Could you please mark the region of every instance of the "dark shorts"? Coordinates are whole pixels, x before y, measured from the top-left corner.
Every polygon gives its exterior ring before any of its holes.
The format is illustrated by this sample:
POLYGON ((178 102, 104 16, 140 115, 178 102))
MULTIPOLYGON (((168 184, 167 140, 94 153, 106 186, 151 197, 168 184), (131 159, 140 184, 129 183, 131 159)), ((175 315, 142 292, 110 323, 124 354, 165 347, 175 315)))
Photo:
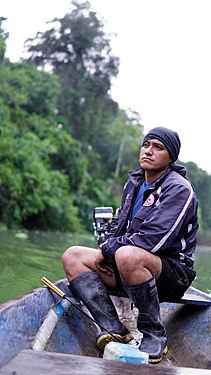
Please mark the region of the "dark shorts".
MULTIPOLYGON (((156 283, 157 283, 158 296, 160 302, 176 302, 180 300, 184 294, 191 284, 195 276, 195 271, 188 269, 184 264, 180 264, 174 261, 173 259, 169 258, 160 257, 162 264, 162 269, 161 274, 159 278, 156 283)), ((116 267, 115 269, 115 274, 117 286, 117 290, 124 293, 124 287, 120 276, 116 267)))
POLYGON ((161 302, 176 302, 181 299, 184 294, 191 284, 195 276, 195 271, 187 268, 184 264, 175 262, 173 259, 160 257, 162 264, 162 271, 160 276, 157 281, 157 285, 159 300, 161 302))

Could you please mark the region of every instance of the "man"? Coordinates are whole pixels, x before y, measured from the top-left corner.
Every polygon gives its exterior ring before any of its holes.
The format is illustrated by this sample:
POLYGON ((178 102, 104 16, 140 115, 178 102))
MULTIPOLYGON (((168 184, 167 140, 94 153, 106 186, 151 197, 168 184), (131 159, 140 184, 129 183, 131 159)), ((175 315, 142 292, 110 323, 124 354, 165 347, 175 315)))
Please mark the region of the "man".
POLYGON ((192 187, 186 176, 185 168, 175 164, 180 150, 180 140, 177 133, 164 127, 158 127, 151 130, 144 138, 140 153, 140 168, 131 172, 122 193, 122 203, 117 216, 114 220, 106 240, 98 250, 74 245, 63 254, 63 264, 69 283, 70 290, 82 300, 97 322, 105 328, 107 332, 101 332, 97 338, 97 346, 102 350, 109 341, 114 340, 113 335, 126 344, 133 338, 130 332, 121 323, 108 293, 106 289, 124 290, 132 299, 139 312, 137 323, 137 329, 144 334, 139 349, 149 353, 149 362, 159 362, 167 351, 167 338, 165 329, 161 321, 159 302, 168 301, 178 301, 190 285, 195 276, 193 255, 196 247, 196 236, 198 227, 197 214, 197 200, 192 187), (107 330, 113 334, 109 335, 107 330))

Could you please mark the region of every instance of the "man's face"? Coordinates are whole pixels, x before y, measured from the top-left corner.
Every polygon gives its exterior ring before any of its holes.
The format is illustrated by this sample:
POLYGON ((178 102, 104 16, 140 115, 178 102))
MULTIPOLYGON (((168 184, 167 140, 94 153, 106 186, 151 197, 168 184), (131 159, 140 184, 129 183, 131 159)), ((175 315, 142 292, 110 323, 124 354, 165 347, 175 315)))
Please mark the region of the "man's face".
POLYGON ((155 172, 164 171, 172 160, 171 159, 167 150, 163 143, 160 141, 155 139, 151 139, 146 141, 145 141, 142 147, 141 146, 140 157, 140 165, 143 170, 148 171, 153 171, 155 172))

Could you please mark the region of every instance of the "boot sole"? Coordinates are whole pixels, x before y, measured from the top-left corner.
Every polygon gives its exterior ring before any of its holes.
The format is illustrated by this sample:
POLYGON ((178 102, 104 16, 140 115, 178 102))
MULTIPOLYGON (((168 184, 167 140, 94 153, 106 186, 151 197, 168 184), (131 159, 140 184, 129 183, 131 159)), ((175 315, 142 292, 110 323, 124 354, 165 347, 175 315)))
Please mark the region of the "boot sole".
POLYGON ((161 357, 157 358, 149 358, 148 362, 154 364, 158 363, 162 360, 163 356, 163 355, 167 354, 168 350, 168 349, 167 345, 164 349, 163 353, 162 353, 161 357))
POLYGON ((118 335, 120 334, 115 334, 112 336, 108 334, 103 334, 97 339, 96 344, 98 349, 100 350, 104 350, 105 346, 110 342, 120 342, 126 344, 130 342, 133 338, 132 334, 128 334, 124 336, 118 335))

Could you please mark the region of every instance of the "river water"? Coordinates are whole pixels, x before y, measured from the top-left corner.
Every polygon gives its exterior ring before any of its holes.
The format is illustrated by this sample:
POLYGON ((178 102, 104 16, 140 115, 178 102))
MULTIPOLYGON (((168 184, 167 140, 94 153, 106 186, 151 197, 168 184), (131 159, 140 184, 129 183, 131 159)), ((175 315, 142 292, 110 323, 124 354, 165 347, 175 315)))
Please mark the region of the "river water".
MULTIPOLYGON (((43 285, 39 279, 44 276, 53 281, 60 279, 65 277, 61 262, 61 257, 66 248, 74 244, 96 247, 95 241, 92 235, 82 235, 54 233, 44 233, 32 231, 21 233, 14 231, 0 231, 0 303, 14 298, 43 285)), ((211 293, 211 246, 198 246, 195 257, 195 261, 197 276, 192 285, 193 286, 205 292, 211 293)))

